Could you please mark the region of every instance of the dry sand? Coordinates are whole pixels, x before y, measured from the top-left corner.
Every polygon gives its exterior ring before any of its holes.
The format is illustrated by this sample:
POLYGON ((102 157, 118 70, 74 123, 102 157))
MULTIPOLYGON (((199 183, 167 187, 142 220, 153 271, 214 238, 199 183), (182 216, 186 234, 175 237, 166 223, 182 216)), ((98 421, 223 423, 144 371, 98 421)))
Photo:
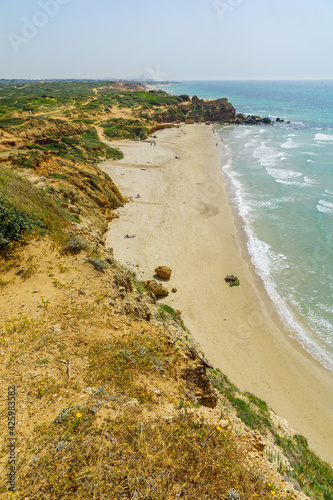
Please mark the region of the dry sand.
POLYGON ((120 217, 111 223, 107 238, 108 244, 114 248, 115 258, 135 271, 141 280, 151 279, 157 265, 169 265, 173 271, 168 286, 171 294, 162 301, 182 311, 183 319, 210 362, 220 369, 243 391, 250 391, 264 400, 299 433, 305 435, 311 447, 324 459, 333 464, 333 374, 316 362, 292 339, 280 323, 246 252, 239 243, 241 237, 240 230, 235 228, 234 219, 228 202, 219 162, 221 143, 210 127, 203 125, 183 125, 179 128, 163 130, 157 133, 156 147, 146 142, 112 142, 124 152, 124 159, 116 162, 104 162, 102 167, 112 178, 125 196, 133 196, 133 202, 118 210, 120 217), (225 276, 232 273, 237 275, 241 283, 239 287, 230 288, 224 281, 225 276), (134 239, 124 239, 125 234, 137 234, 134 239), (171 293, 171 287, 177 287, 177 293, 171 293), (134 198, 139 193, 141 198, 134 198))

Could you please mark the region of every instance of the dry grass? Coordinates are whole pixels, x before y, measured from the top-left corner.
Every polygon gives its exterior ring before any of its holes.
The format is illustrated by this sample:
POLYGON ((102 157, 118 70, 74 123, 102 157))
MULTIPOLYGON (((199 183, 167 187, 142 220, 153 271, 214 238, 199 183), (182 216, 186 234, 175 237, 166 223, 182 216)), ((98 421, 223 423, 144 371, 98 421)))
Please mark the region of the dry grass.
POLYGON ((147 333, 146 326, 143 326, 141 333, 133 333, 106 343, 99 343, 93 346, 89 352, 90 366, 87 378, 87 382, 91 384, 100 383, 105 383, 109 386, 115 387, 127 392, 135 386, 140 377, 140 374, 152 374, 153 377, 160 378, 164 375, 170 378, 176 377, 177 372, 177 366, 181 366, 182 364, 178 354, 172 344, 164 337, 151 333, 147 333))
POLYGON ((224 498, 231 488, 243 498, 272 498, 271 489, 259 474, 248 469, 244 464, 244 457, 238 447, 234 435, 229 431, 223 431, 205 423, 203 419, 198 420, 189 415, 180 415, 171 421, 158 420, 145 422, 141 416, 125 410, 122 417, 105 420, 101 426, 96 425, 97 402, 102 406, 107 398, 107 394, 92 402, 87 407, 79 406, 64 409, 54 423, 37 428, 31 444, 30 456, 36 457, 34 461, 23 459, 21 470, 21 484, 25 497, 38 498, 67 499, 71 498, 92 499, 173 499, 177 498, 196 499, 224 498))

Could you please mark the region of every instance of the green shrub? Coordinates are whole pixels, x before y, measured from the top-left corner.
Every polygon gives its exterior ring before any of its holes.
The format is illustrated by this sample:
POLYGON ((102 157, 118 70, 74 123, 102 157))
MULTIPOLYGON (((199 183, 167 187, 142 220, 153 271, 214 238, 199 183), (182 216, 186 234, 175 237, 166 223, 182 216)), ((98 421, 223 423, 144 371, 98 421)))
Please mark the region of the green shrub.
POLYGON ((62 174, 55 172, 56 173, 52 173, 47 177, 49 177, 60 180, 64 180, 69 181, 70 179, 66 176, 62 174))
POLYGON ((68 218, 66 213, 52 201, 46 193, 32 185, 30 182, 24 179, 11 169, 0 165, 0 245, 5 246, 12 242, 19 240, 22 236, 36 232, 41 233, 49 232, 52 233, 61 233, 67 224, 68 218))
POLYGON ((137 273, 133 272, 131 274, 133 282, 136 288, 139 293, 143 293, 147 291, 146 290, 145 286, 143 282, 137 279, 136 274, 137 273))
POLYGON ((112 119, 106 122, 102 123, 104 130, 105 135, 111 138, 124 138, 133 139, 138 138, 142 139, 147 135, 148 128, 142 124, 139 120, 129 119, 118 118, 112 119))
POLYGON ((0 247, 8 245, 11 242, 19 240, 23 234, 31 233, 39 229, 44 229, 45 227, 44 223, 40 220, 35 218, 31 215, 19 209, 6 206, 6 201, 2 198, 0 198, 0 247))
POLYGON ((290 463, 292 469, 287 473, 292 479, 297 481, 310 497, 311 496, 316 499, 333 500, 333 470, 330 465, 322 460, 309 448, 306 438, 300 435, 296 435, 289 439, 281 437, 275 432, 275 438, 278 445, 283 451, 290 463))
POLYGON ((158 314, 156 315, 156 319, 163 322, 163 318, 164 320, 166 314, 172 317, 173 320, 176 321, 179 326, 184 330, 186 330, 186 328, 181 318, 181 314, 180 312, 173 309, 172 307, 165 304, 160 304, 158 308, 158 314))
POLYGON ((11 155, 10 158, 13 162, 16 165, 24 168, 28 168, 33 169, 35 165, 34 164, 35 159, 36 159, 34 152, 30 152, 29 154, 23 155, 24 154, 11 155))
POLYGON ((269 411, 266 403, 258 398, 251 394, 247 394, 248 399, 258 408, 253 409, 247 402, 237 396, 240 395, 239 389, 229 381, 229 380, 218 368, 210 371, 209 376, 215 388, 217 388, 222 394, 226 396, 229 401, 237 410, 237 415, 245 424, 254 429, 259 429, 263 427, 270 428, 272 427, 272 423, 269 417, 269 411))
POLYGON ((71 235, 68 240, 64 248, 64 251, 68 253, 75 254, 76 254, 82 251, 82 250, 86 250, 88 245, 87 244, 81 237, 75 235, 71 235))
POLYGON ((85 259, 85 262, 91 263, 95 268, 96 270, 103 271, 110 266, 109 265, 106 261, 96 257, 89 257, 85 259))

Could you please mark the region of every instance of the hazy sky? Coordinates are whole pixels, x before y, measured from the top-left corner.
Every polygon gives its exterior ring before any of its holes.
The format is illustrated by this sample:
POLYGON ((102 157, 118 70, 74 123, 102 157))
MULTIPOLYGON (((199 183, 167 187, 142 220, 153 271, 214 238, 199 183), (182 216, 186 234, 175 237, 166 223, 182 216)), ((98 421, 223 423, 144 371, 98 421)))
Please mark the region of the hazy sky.
POLYGON ((141 75, 154 79, 183 80, 187 79, 308 78, 333 78, 332 50, 333 46, 333 0, 89 0, 0 0, 0 78, 130 78, 141 75))

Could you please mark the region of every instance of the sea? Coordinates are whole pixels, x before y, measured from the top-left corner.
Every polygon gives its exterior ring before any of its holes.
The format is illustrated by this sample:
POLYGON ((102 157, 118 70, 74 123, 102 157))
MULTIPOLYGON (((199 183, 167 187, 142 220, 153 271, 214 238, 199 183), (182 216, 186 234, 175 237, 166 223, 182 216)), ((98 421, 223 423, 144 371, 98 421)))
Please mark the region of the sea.
POLYGON ((217 126, 216 132, 223 141, 221 168, 226 178, 230 202, 236 211, 253 265, 288 332, 317 360, 328 369, 333 371, 333 81, 201 81, 179 82, 159 87, 172 94, 196 95, 203 99, 214 99, 227 97, 238 113, 270 117, 274 124, 265 126, 223 125, 217 126))

